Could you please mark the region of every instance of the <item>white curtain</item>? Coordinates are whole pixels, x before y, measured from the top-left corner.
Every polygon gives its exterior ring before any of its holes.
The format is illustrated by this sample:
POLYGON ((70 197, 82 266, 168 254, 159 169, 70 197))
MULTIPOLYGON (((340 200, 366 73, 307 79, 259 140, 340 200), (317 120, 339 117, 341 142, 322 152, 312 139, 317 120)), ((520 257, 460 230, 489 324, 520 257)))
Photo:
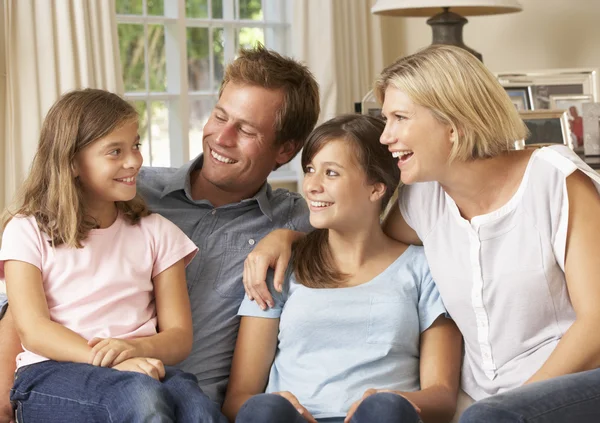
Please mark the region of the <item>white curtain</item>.
POLYGON ((375 78, 384 66, 384 26, 380 17, 372 15, 370 11, 373 0, 294 0, 292 31, 293 56, 306 63, 313 72, 320 86, 321 98, 321 122, 343 113, 353 113, 355 104, 372 88, 375 78))
POLYGON ((0 0, 0 16, 2 24, 0 33, 0 210, 9 205, 17 188, 26 175, 35 152, 43 119, 48 110, 61 94, 72 89, 87 87, 100 88, 123 94, 123 84, 119 56, 115 5, 113 0, 0 0))

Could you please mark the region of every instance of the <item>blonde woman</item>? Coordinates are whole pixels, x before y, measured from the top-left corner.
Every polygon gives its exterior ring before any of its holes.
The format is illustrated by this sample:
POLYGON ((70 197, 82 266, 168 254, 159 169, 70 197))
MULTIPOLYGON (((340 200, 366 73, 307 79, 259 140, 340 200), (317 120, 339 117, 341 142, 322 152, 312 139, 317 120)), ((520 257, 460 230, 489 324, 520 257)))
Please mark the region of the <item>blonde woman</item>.
MULTIPOLYGON (((596 241, 600 230, 600 177, 564 145, 521 151, 512 150, 513 141, 526 137, 526 128, 502 87, 485 67, 468 52, 451 46, 433 46, 397 61, 383 71, 375 86, 387 123, 381 141, 397 159, 404 185, 399 193, 399 207, 392 210, 384 225, 387 234, 406 243, 422 243, 433 275, 448 310, 466 340, 462 374, 462 389, 477 401, 461 416, 461 423, 482 422, 600 422, 600 335, 596 328, 600 319, 600 244, 596 241)), ((285 233, 271 236, 248 261, 248 291, 253 298, 268 299, 260 283, 266 262, 285 261, 272 247, 288 252, 284 247, 295 234, 285 233)))

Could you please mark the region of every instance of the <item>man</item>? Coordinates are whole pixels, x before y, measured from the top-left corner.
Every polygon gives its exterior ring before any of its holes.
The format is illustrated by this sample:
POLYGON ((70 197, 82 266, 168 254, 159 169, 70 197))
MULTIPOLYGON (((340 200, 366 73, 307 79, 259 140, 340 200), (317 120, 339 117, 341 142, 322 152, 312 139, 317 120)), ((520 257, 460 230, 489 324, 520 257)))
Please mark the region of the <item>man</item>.
MULTIPOLYGON (((319 113, 318 86, 308 68, 259 46, 252 50, 241 51, 239 57, 227 67, 217 103, 204 128, 203 135, 203 154, 179 169, 143 168, 138 177, 138 189, 153 211, 161 214, 174 222, 198 245, 200 251, 187 269, 187 278, 193 316, 194 342, 192 353, 179 367, 196 375, 201 389, 220 406, 225 393, 239 322, 237 310, 244 295, 242 280, 244 259, 256 243, 272 230, 282 228, 306 231, 310 229, 306 203, 299 195, 282 190, 272 191, 266 180, 271 171, 288 162, 296 155, 316 123, 319 113)), ((0 381, 0 407, 7 406, 6 382, 0 381)), ((12 369, 5 363, 0 363, 0 375, 14 370, 14 353, 12 369)), ((15 343, 1 341, 0 355, 15 343)), ((0 324, 0 333, 7 330, 8 323, 5 318, 0 324)))

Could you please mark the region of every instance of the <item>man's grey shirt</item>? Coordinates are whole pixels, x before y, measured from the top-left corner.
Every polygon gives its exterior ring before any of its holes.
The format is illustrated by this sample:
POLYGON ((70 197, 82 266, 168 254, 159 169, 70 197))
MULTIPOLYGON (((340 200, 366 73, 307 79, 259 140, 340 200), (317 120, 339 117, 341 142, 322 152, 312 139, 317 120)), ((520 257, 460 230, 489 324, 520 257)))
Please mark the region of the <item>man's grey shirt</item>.
POLYGON ((236 313, 244 297, 244 289, 242 281, 244 260, 256 243, 273 230, 283 228, 306 232, 310 230, 308 209, 305 200, 298 194, 281 189, 273 190, 266 182, 255 196, 240 202, 215 208, 208 200, 193 201, 191 194, 190 175, 193 170, 202 166, 202 155, 180 169, 162 168, 142 168, 138 180, 138 191, 147 202, 151 210, 162 215, 180 227, 199 248, 199 252, 186 269, 187 281, 193 316, 194 342, 192 352, 178 367, 197 376, 201 388, 212 400, 221 405, 225 394, 240 318, 236 313))

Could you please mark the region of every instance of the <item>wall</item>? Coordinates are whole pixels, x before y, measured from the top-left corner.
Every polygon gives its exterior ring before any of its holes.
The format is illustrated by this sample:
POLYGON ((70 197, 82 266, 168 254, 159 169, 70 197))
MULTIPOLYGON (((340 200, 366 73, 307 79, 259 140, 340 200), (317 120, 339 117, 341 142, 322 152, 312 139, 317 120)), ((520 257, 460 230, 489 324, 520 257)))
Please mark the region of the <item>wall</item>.
MULTIPOLYGON (((464 40, 467 45, 482 53, 484 62, 493 72, 532 70, 552 68, 581 68, 585 67, 600 68, 600 0, 520 0, 523 7, 522 12, 491 16, 468 17, 469 22, 464 28, 464 40)), ((412 53, 431 43, 431 27, 427 25, 424 18, 391 18, 398 21, 401 38, 394 34, 389 37, 398 39, 395 48, 385 50, 386 63, 393 61, 395 57, 412 53)))

